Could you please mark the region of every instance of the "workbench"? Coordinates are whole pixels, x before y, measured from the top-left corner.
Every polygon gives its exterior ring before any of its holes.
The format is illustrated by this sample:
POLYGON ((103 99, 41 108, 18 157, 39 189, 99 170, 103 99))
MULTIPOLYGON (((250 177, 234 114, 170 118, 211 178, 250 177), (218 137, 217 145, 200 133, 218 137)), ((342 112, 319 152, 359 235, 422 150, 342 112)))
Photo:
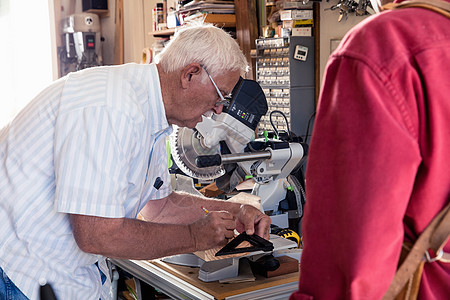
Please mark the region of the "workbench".
POLYGON ((167 263, 160 260, 122 260, 110 259, 112 264, 131 274, 136 278, 150 285, 174 299, 263 299, 288 299, 291 293, 298 289, 299 272, 282 275, 270 278, 266 278, 255 274, 256 280, 251 282, 231 283, 222 284, 218 282, 204 282, 198 279, 199 268, 183 266, 167 263))

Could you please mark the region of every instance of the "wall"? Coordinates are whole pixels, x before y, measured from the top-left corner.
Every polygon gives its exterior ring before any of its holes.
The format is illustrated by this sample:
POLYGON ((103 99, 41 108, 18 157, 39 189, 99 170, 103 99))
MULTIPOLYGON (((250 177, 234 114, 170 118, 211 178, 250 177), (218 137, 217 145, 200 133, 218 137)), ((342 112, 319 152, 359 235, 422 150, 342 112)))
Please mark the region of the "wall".
MULTIPOLYGON (((150 34, 153 30, 153 22, 152 9, 156 7, 156 2, 162 2, 162 0, 140 0, 128 1, 124 0, 124 62, 140 62, 142 58, 142 52, 144 48, 152 48, 155 41, 155 38, 150 34)), ((176 7, 176 0, 169 0, 167 7, 176 7)))
MULTIPOLYGON (((123 4, 123 41, 124 45, 123 52, 123 59, 124 63, 133 62, 140 63, 142 56, 142 50, 145 48, 151 48, 156 39, 151 35, 153 24, 152 9, 156 7, 156 2, 162 2, 162 0, 122 0, 123 4)), ((117 39, 116 32, 116 0, 108 0, 109 15, 105 16, 101 16, 102 35, 105 40, 102 44, 103 48, 103 61, 105 65, 110 65, 114 64, 115 50, 115 44, 117 39)), ((61 47, 60 34, 60 20, 69 15, 82 12, 82 0, 55 0, 55 16, 57 20, 57 44, 61 47)), ((176 0, 168 0, 168 7, 176 7, 176 0)))
MULTIPOLYGON (((150 33, 152 30, 152 10, 160 0, 123 0, 124 30, 124 62, 140 62, 142 55, 142 50, 147 47, 152 47, 155 39, 150 33)), ((353 13, 345 20, 338 22, 339 10, 324 10, 330 7, 337 4, 339 0, 320 1, 320 78, 322 79, 327 60, 331 52, 330 45, 333 40, 339 40, 354 26, 368 16, 357 16, 353 13)), ((106 39, 103 43, 103 61, 106 66, 114 63, 115 24, 116 4, 116 0, 108 0, 109 16, 101 18, 102 32, 102 36, 106 39)), ((61 10, 60 14, 62 18, 71 14, 82 12, 81 0, 58 0, 60 3, 61 10)), ((170 0, 168 6, 176 6, 176 1, 170 0)), ((59 8, 55 6, 55 11, 59 8)), ((57 26, 61 22, 56 22, 57 26)))
POLYGON ((343 20, 340 22, 338 22, 339 13, 339 9, 333 10, 324 10, 330 7, 337 4, 340 0, 331 0, 328 2, 324 1, 320 3, 320 79, 322 84, 323 75, 329 55, 331 54, 331 47, 332 41, 341 40, 347 32, 353 27, 366 18, 369 15, 363 16, 357 16, 353 13, 349 15, 347 20, 343 20))

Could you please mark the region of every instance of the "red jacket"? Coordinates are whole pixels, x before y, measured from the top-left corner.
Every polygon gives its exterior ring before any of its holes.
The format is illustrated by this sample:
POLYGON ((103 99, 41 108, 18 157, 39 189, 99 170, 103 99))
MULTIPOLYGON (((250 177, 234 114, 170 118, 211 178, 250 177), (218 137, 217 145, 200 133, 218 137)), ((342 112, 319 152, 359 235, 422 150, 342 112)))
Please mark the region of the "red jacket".
MULTIPOLYGON (((303 223, 304 250, 301 261, 299 289, 290 299, 381 299, 395 275, 403 239, 414 241, 432 219, 450 200, 450 19, 433 11, 417 8, 407 8, 387 12, 366 19, 348 33, 337 50, 330 57, 325 74, 307 163, 306 184, 307 198, 303 223)), ((420 299, 450 299, 450 263, 425 263, 419 294, 420 299)), ((450 244, 446 245, 445 251, 450 253, 450 244)))

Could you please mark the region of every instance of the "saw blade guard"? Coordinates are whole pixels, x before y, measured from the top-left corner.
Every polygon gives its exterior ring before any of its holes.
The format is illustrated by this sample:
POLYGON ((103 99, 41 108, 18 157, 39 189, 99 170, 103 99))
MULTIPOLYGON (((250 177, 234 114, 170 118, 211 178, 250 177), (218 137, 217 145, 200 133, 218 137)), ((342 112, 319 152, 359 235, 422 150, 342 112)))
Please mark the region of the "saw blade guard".
POLYGON ((187 175, 194 178, 206 180, 210 180, 215 179, 225 174, 225 169, 221 166, 214 166, 203 168, 197 167, 195 161, 198 156, 220 154, 220 147, 218 143, 215 147, 207 148, 202 141, 203 137, 201 135, 196 129, 192 129, 185 127, 180 127, 174 126, 174 131, 169 137, 169 142, 173 159, 176 164, 180 169, 183 172, 187 175))

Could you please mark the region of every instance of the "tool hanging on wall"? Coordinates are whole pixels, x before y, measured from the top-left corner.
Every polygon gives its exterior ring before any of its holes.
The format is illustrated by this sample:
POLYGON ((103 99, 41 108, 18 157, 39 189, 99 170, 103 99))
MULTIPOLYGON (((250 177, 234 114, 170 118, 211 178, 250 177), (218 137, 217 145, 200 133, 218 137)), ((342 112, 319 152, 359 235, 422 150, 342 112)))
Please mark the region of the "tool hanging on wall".
POLYGON ((104 40, 101 34, 101 24, 99 16, 93 13, 80 13, 76 14, 73 14, 61 20, 63 46, 60 50, 59 57, 61 64, 60 76, 63 76, 70 72, 76 71, 91 67, 103 65, 102 52, 102 41, 104 40))
POLYGON ((336 4, 324 9, 324 11, 333 10, 339 10, 338 22, 341 22, 343 20, 347 20, 349 15, 354 13, 357 16, 363 16, 368 15, 376 13, 375 12, 372 7, 370 0, 338 0, 340 1, 336 4))

